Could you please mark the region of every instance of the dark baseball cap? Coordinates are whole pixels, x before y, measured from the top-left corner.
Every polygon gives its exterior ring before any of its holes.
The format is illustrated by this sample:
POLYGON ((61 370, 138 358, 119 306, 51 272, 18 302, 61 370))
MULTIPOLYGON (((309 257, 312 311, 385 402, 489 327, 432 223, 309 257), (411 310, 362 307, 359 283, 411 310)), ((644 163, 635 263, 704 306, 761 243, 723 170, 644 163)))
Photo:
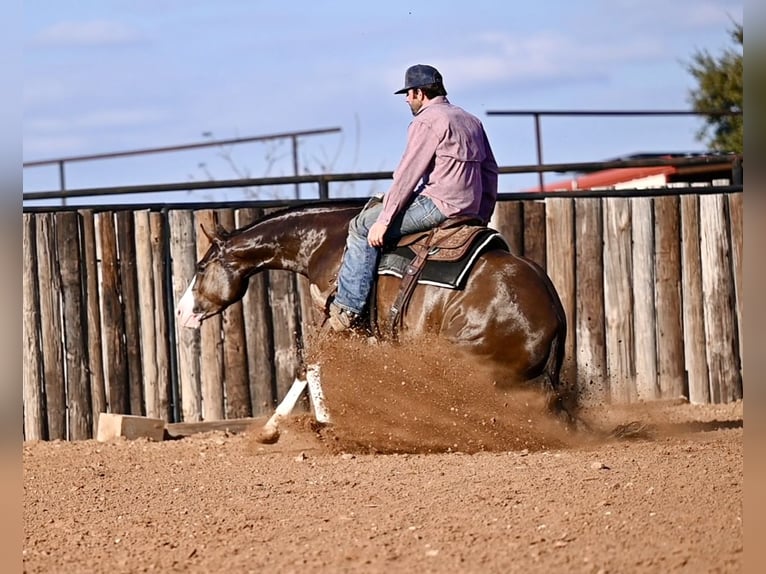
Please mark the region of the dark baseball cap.
POLYGON ((418 64, 410 67, 406 70, 405 77, 405 86, 401 89, 393 93, 400 94, 406 93, 410 89, 417 88, 433 84, 443 84, 442 76, 437 69, 429 65, 418 64))

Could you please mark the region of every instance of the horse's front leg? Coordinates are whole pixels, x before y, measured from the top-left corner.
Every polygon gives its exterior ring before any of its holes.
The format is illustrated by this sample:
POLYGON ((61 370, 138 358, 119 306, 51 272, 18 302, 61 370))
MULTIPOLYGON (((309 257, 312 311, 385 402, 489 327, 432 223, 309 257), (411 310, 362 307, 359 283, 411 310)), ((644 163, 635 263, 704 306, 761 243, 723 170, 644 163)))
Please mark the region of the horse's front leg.
POLYGON ((279 426, 282 420, 291 414, 302 393, 308 385, 310 401, 314 411, 314 415, 317 421, 322 424, 327 424, 330 420, 323 393, 320 380, 320 370, 318 365, 309 365, 304 377, 296 377, 290 389, 276 409, 274 413, 264 425, 255 439, 262 443, 269 444, 276 443, 280 435, 279 426))
POLYGON ((316 421, 321 424, 330 424, 330 418, 321 384, 320 371, 319 365, 313 364, 308 366, 306 377, 308 384, 308 390, 311 403, 316 421))

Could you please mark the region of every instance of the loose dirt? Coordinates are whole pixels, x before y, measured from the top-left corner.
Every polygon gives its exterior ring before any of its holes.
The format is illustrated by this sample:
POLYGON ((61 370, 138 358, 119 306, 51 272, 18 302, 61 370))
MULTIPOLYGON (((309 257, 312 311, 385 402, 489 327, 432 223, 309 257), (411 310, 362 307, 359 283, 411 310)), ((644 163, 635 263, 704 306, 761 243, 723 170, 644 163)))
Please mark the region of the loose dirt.
POLYGON ((674 400, 627 407, 593 406, 580 413, 592 429, 574 432, 547 413, 544 397, 530 390, 501 391, 492 384, 491 375, 436 346, 402 349, 356 342, 315 351, 313 359, 319 362, 334 425, 319 430, 305 413, 292 417, 274 446, 256 443, 257 426, 245 433, 212 432, 167 442, 130 441, 30 442, 23 445, 24 499, 24 572, 257 572, 267 569, 273 572, 615 572, 738 572, 742 570, 743 403, 697 406, 674 400), (639 420, 632 439, 610 437, 610 429, 639 420))

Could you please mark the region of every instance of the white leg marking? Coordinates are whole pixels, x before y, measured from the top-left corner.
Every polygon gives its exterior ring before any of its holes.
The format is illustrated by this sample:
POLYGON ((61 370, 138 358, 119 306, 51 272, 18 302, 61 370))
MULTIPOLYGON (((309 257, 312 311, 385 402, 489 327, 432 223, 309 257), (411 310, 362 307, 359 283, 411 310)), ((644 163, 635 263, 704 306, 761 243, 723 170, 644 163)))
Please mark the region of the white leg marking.
POLYGON ((279 436, 279 423, 292 412, 301 394, 306 387, 307 383, 305 379, 296 378, 293 383, 290 389, 276 409, 274 413, 264 425, 260 432, 259 440, 262 442, 271 443, 276 442, 279 436))
POLYGON ((320 367, 316 363, 308 366, 307 372, 308 390, 317 423, 326 424, 330 422, 330 416, 326 405, 325 398, 321 385, 320 374, 320 367))

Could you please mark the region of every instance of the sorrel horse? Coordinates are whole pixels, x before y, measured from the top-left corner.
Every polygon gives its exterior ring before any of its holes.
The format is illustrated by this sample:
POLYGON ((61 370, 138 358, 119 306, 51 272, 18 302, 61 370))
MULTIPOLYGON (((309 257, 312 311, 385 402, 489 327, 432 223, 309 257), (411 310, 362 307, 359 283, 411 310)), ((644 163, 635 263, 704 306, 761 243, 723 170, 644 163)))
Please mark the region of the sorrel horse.
MULTIPOLYGON (((549 393, 551 408, 573 421, 571 407, 559 379, 564 353, 566 330, 565 314, 554 286, 543 270, 534 262, 498 248, 484 252, 476 261, 463 289, 450 289, 424 284, 415 288, 400 330, 408 335, 435 334, 456 345, 492 368, 497 386, 535 385, 549 393)), ((240 229, 229 232, 218 226, 214 232, 203 229, 212 244, 198 263, 196 273, 178 304, 177 312, 179 324, 197 328, 205 319, 221 312, 244 295, 250 276, 266 269, 288 270, 305 276, 323 291, 328 289, 339 269, 349 222, 361 209, 360 205, 318 203, 276 212, 240 229)), ((399 291, 400 278, 381 275, 377 281, 377 308, 383 310, 390 308, 399 291)), ((379 313, 383 324, 388 313, 379 313)))

